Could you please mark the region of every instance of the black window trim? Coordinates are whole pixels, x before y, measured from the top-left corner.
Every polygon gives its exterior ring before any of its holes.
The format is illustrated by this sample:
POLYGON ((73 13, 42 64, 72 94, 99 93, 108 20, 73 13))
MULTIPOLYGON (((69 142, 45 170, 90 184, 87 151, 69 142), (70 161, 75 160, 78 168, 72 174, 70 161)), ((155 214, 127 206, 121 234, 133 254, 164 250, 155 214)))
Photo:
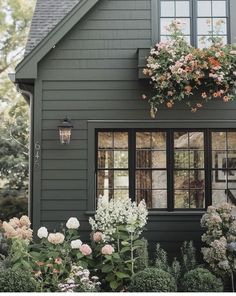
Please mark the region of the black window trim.
MULTIPOLYGON (((208 206, 212 205, 212 173, 214 170, 212 166, 212 153, 211 132, 227 132, 236 131, 236 128, 165 128, 155 128, 151 127, 141 128, 133 128, 95 128, 95 179, 97 180, 96 176, 98 163, 98 132, 117 132, 121 131, 128 132, 128 141, 129 169, 128 167, 129 175, 129 191, 130 197, 134 202, 135 198, 135 182, 136 162, 135 164, 136 153, 134 153, 136 149, 135 137, 136 133, 141 131, 160 132, 166 132, 167 137, 166 140, 166 153, 170 156, 166 158, 167 164, 166 163, 167 177, 167 208, 159 209, 161 208, 153 208, 149 209, 150 213, 164 212, 181 213, 194 212, 198 213, 206 210, 208 206), (174 181, 174 146, 173 148, 174 142, 173 137, 175 131, 182 131, 191 132, 202 131, 204 134, 204 155, 205 187, 205 208, 174 208, 174 181)), ((96 191, 97 185, 95 181, 95 199, 97 196, 96 191)), ((96 200, 95 203, 96 206, 96 200)))
MULTIPOLYGON (((167 208, 160 209, 156 208, 149 209, 149 211, 166 211, 171 212, 186 211, 190 211, 192 212, 205 210, 211 203, 211 173, 210 174, 207 172, 211 172, 211 152, 210 134, 213 129, 195 128, 174 128, 176 129, 168 128, 100 128, 95 130, 95 173, 97 176, 98 164, 98 133, 101 132, 120 132, 118 131, 128 132, 128 137, 129 145, 128 149, 129 157, 129 194, 132 200, 135 200, 135 175, 136 169, 135 158, 135 153, 130 153, 136 149, 135 133, 141 131, 145 131, 166 132, 167 138, 166 137, 167 156, 166 160, 167 180, 167 208), (184 131, 188 132, 195 131, 202 131, 204 134, 204 160, 205 164, 204 169, 206 182, 205 183, 205 208, 174 208, 174 181, 174 146, 173 136, 175 131, 184 131)), ((97 184, 95 182, 95 197, 96 195, 97 184)), ((95 181, 97 179, 95 175, 95 181)), ((226 129, 227 131, 230 129, 226 129)))

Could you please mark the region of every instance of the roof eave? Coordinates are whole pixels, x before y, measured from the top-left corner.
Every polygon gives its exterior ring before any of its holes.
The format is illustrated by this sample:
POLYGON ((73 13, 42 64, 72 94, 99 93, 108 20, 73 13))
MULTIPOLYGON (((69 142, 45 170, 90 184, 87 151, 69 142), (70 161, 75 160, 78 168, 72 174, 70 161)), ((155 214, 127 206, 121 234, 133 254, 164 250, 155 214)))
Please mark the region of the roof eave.
POLYGON ((49 51, 53 49, 58 42, 80 21, 100 0, 81 0, 71 11, 71 12, 66 15, 66 17, 61 20, 57 25, 38 45, 18 64, 16 68, 15 75, 15 80, 24 79, 36 79, 38 70, 37 67, 40 61, 49 51))

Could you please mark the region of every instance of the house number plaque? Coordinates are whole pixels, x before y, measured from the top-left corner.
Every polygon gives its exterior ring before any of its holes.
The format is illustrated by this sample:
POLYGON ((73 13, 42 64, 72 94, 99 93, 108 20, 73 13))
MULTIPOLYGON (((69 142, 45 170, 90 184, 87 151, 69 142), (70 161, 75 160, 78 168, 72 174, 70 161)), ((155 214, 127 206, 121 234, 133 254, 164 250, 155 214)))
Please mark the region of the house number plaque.
POLYGON ((38 140, 35 144, 34 149, 34 167, 36 168, 40 167, 40 153, 41 147, 39 142, 38 140))

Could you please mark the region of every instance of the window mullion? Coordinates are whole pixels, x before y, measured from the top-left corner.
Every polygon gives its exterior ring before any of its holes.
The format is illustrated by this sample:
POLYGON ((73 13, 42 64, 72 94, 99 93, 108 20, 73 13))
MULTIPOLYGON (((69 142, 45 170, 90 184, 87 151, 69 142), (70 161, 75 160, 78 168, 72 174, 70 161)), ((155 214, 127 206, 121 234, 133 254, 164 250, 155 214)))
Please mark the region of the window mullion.
POLYGON ((172 130, 168 130, 167 133, 167 143, 166 147, 167 157, 167 207, 168 211, 173 211, 174 207, 174 175, 173 177, 174 171, 174 141, 173 132, 172 130))
POLYGON ((136 200, 135 183, 136 165, 136 147, 135 134, 135 130, 133 129, 132 128, 129 132, 128 137, 128 141, 129 167, 129 194, 132 201, 134 201, 136 200))
POLYGON ((204 152, 205 166, 205 208, 206 208, 212 204, 212 153, 211 136, 211 132, 208 128, 204 133, 204 146, 205 154, 204 152))
POLYGON ((193 46, 197 46, 197 1, 195 0, 190 0, 190 7, 191 27, 191 43, 193 46))

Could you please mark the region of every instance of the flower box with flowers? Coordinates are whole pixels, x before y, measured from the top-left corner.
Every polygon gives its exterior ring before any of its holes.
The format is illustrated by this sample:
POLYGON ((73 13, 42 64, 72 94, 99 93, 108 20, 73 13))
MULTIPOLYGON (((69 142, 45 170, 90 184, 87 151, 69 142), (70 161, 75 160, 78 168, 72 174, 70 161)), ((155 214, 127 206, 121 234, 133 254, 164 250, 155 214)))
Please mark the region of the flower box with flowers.
MULTIPOLYGON (((151 117, 155 118, 156 112, 161 104, 165 104, 167 108, 172 108, 176 102, 183 102, 194 112, 203 107, 204 103, 211 100, 220 99, 225 102, 233 101, 236 97, 236 51, 233 45, 223 45, 220 37, 210 37, 209 40, 212 44, 210 47, 201 49, 193 47, 186 42, 182 30, 183 25, 180 21, 174 20, 168 27, 170 34, 168 41, 158 43, 151 50, 147 62, 146 68, 143 69, 143 74, 150 79, 150 83, 152 87, 152 96, 149 97, 144 93, 141 99, 148 99, 150 107, 151 117)), ((221 22, 216 24, 216 32, 220 32, 221 22)))

